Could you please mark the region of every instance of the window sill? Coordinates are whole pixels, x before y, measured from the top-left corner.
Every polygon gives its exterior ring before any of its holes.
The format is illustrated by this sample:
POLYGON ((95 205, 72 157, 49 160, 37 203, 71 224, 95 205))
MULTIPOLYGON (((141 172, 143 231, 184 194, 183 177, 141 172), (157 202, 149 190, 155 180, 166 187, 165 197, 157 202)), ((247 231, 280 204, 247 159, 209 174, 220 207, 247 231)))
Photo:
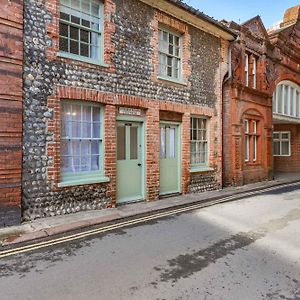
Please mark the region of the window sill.
POLYGON ((87 58, 77 55, 69 54, 71 53, 62 52, 58 52, 57 56, 63 58, 65 58, 75 60, 81 62, 86 63, 103 67, 108 68, 109 68, 109 65, 104 63, 100 61, 87 58))
POLYGON ((159 80, 166 81, 172 83, 178 84, 183 86, 187 86, 188 85, 185 81, 178 79, 179 80, 175 79, 169 77, 159 76, 157 77, 159 80))
POLYGON ((58 183, 58 187, 65 187, 83 185, 94 184, 99 183, 103 183, 110 182, 110 178, 108 177, 94 177, 96 178, 74 179, 72 181, 72 179, 58 183))
POLYGON ((193 167, 190 169, 190 173, 196 173, 203 172, 214 171, 214 168, 209 167, 205 166, 200 167, 200 166, 198 167, 193 167))

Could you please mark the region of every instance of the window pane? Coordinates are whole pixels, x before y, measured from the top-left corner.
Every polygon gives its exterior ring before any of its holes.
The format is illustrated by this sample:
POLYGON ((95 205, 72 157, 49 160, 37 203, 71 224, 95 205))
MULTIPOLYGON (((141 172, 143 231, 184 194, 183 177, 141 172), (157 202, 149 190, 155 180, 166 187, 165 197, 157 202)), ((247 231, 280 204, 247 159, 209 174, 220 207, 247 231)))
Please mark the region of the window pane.
POLYGON ((273 112, 277 112, 276 100, 277 94, 277 89, 276 89, 273 95, 273 99, 271 100, 273 100, 272 104, 273 108, 273 112))
POLYGON ((71 128, 71 137, 74 138, 80 138, 81 136, 81 122, 70 122, 71 128))
POLYGON ((245 161, 249 161, 249 136, 246 136, 245 139, 245 161))
POLYGON ((283 98, 284 104, 284 114, 288 114, 288 103, 289 99, 288 95, 289 87, 284 85, 283 87, 284 89, 284 100, 283 98))
POLYGON ((85 30, 80 30, 80 41, 87 43, 89 43, 89 32, 85 30))
POLYGON ((71 172, 73 171, 72 166, 72 158, 70 157, 62 157, 61 163, 62 171, 65 172, 71 172))
POLYGON ((296 117, 298 117, 299 119, 300 115, 300 93, 298 92, 296 92, 296 117))
POLYGON ((79 40, 79 29, 74 27, 70 27, 70 38, 75 40, 79 40))
POLYGON ((100 122, 100 109, 95 107, 93 109, 93 122, 100 122))
POLYGON ((90 1, 86 1, 82 0, 81 3, 82 1, 82 5, 81 7, 83 12, 87 14, 90 14, 90 1))
POLYGON ((60 32, 60 36, 67 37, 68 37, 68 25, 61 23, 60 22, 59 28, 60 32))
POLYGON ((100 56, 99 47, 91 45, 90 50, 90 57, 93 59, 97 60, 100 56))
POLYGON ((175 138, 175 128, 170 128, 169 131, 169 158, 175 158, 175 147, 176 149, 175 141, 176 143, 175 138))
POLYGON ((87 156, 91 155, 91 141, 86 140, 82 140, 84 141, 81 141, 81 154, 79 155, 83 156, 87 156))
POLYGON ((99 160, 100 162, 100 157, 97 155, 93 155, 91 158, 91 170, 93 171, 100 170, 100 165, 99 160))
POLYGON ((82 19, 82 26, 89 28, 91 28, 91 24, 90 20, 82 19))
POLYGON ((278 113, 282 113, 282 102, 283 104, 282 100, 283 102, 282 91, 282 87, 284 86, 280 85, 277 88, 277 92, 278 96, 276 97, 278 97, 277 110, 278 113))
POLYGON ((291 87, 290 90, 290 115, 293 116, 295 115, 294 100, 296 95, 295 93, 295 89, 291 87))
POLYGON ((282 139, 289 139, 289 133, 282 133, 282 139))
POLYGON ((120 160, 125 160, 126 158, 126 135, 125 137, 126 130, 125 126, 118 126, 117 129, 117 159, 120 160))
POLYGON ((87 44, 85 44, 81 43, 80 46, 80 55, 87 57, 89 57, 89 48, 87 44))
POLYGON ((173 45, 169 45, 169 51, 168 51, 170 55, 173 55, 174 53, 174 49, 173 45))
POLYGON ((131 160, 135 160, 138 159, 138 128, 136 127, 130 127, 130 158, 131 160))
POLYGON ((91 116, 91 107, 89 106, 83 106, 82 111, 82 118, 83 122, 91 122, 92 117, 91 116))
POLYGON ((94 155, 99 155, 100 153, 100 142, 98 141, 92 141, 91 144, 91 154, 94 155))
POLYGON ((72 8, 77 9, 75 10, 80 10, 80 0, 71 0, 71 4, 72 8))
POLYGON ((93 138, 99 138, 100 140, 100 124, 98 123, 93 123, 93 138))
POLYGON ((92 135, 91 130, 92 124, 89 122, 83 122, 82 125, 82 137, 85 138, 92 138, 92 135))
POLYGON ((72 15, 71 18, 71 22, 76 24, 80 24, 80 18, 76 16, 72 15))
POLYGON ((91 171, 91 156, 81 156, 81 171, 86 172, 91 171))
POLYGON ((253 139, 253 161, 256 161, 257 159, 257 136, 254 136, 253 139))
POLYGON ((61 155, 65 156, 69 156, 72 155, 72 150, 71 145, 72 145, 70 141, 66 140, 62 140, 64 141, 61 141, 61 155))
POLYGON ((65 52, 69 52, 68 41, 68 40, 64 38, 60 38, 60 43, 59 41, 60 45, 59 43, 60 50, 65 52))
POLYGON ((280 155, 280 142, 278 141, 274 141, 273 146, 273 154, 276 155, 280 155))
POLYGON ((72 41, 71 39, 70 44, 70 53, 78 55, 79 53, 79 45, 78 41, 72 41))
POLYGON ((161 127, 160 130, 160 156, 161 160, 162 158, 166 158, 166 131, 165 127, 161 127))
POLYGON ((99 14, 99 7, 100 9, 99 5, 98 5, 94 3, 92 3, 92 6, 91 11, 93 16, 97 16, 98 18, 99 14))
POLYGON ((289 155, 289 142, 287 142, 283 141, 281 145, 281 153, 282 151, 281 155, 289 155))

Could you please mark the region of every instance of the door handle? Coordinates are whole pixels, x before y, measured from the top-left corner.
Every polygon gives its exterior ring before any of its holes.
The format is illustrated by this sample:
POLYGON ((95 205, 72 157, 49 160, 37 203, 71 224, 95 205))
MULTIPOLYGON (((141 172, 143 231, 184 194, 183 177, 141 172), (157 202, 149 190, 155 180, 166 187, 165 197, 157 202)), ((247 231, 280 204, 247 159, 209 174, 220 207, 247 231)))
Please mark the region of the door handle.
POLYGON ((136 164, 139 166, 142 166, 142 164, 140 163, 136 164))

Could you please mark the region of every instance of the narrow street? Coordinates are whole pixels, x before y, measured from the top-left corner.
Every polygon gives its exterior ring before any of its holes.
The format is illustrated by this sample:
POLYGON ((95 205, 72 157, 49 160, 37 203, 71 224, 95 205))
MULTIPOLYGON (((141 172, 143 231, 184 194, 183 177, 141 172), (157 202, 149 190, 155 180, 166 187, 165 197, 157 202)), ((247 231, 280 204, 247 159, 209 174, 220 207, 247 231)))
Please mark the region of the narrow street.
POLYGON ((300 299, 300 185, 295 187, 283 188, 247 199, 221 204, 190 212, 171 216, 141 225, 124 228, 107 234, 103 234, 26 253, 14 255, 0 260, 0 281, 1 299, 38 299, 51 299, 150 300, 179 300, 183 299, 198 300, 245 300, 276 299, 293 300, 300 299))

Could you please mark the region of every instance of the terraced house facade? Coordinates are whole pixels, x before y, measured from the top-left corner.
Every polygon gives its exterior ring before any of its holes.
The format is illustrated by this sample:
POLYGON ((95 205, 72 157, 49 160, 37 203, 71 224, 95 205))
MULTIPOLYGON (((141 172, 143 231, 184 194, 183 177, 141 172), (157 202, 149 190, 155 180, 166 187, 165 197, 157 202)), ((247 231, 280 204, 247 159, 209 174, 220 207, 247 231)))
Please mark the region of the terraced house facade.
POLYGON ((279 28, 267 32, 260 18, 256 17, 242 24, 224 21, 218 22, 178 0, 13 0, 1 3, 0 22, 1 45, 0 50, 0 192, 0 226, 8 226, 25 220, 71 213, 84 210, 100 209, 137 201, 153 201, 167 196, 218 189, 225 185, 239 185, 273 178, 275 171, 299 171, 299 120, 300 116, 299 35, 300 6, 288 9, 279 28))
POLYGON ((24 0, 24 106, 22 188, 22 204, 23 220, 69 213, 85 210, 112 207, 118 204, 142 200, 153 201, 162 196, 216 189, 222 186, 222 82, 228 67, 228 50, 230 41, 235 38, 231 30, 179 1, 97 0, 24 0))

